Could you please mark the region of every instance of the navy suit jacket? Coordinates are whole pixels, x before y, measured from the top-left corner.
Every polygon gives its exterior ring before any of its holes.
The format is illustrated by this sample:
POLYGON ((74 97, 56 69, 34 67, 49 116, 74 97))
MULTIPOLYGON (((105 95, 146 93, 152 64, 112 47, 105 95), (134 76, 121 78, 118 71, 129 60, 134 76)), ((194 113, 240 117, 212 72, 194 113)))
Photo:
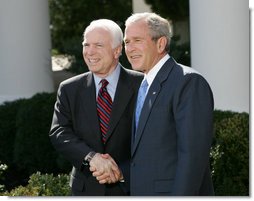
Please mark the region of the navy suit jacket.
MULTIPOLYGON (((213 195, 213 187, 211 179, 209 160, 210 149, 213 136, 213 97, 212 92, 207 82, 201 75, 191 68, 176 63, 171 57, 162 67, 156 76, 148 91, 141 113, 135 139, 132 139, 131 158, 131 195, 178 195, 182 196, 203 195, 213 195)), ((133 133, 135 132, 133 125, 133 133)))
POLYGON ((73 166, 70 184, 74 195, 105 195, 105 187, 110 188, 112 192, 120 188, 128 193, 129 185, 129 167, 131 139, 131 125, 136 96, 139 85, 143 78, 143 74, 130 70, 126 69, 121 66, 120 76, 118 82, 112 109, 109 130, 107 134, 107 139, 105 145, 101 142, 101 136, 96 108, 96 91, 92 73, 88 72, 74 77, 62 82, 59 87, 50 133, 50 138, 52 143, 58 152, 68 159, 73 166), (82 164, 83 158, 91 151, 102 153, 109 153, 121 168, 126 182, 120 186, 120 183, 109 185, 101 185, 91 174, 88 168, 83 168, 82 164))

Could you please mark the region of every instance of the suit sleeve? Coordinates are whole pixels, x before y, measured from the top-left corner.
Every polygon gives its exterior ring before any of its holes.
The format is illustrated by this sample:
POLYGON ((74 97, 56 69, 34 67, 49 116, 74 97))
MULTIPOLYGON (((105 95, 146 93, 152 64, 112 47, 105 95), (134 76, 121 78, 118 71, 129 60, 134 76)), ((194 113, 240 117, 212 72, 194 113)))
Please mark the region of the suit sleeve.
POLYGON ((71 102, 67 92, 66 91, 64 86, 60 85, 57 95, 57 99, 55 104, 53 117, 50 131, 49 136, 52 143, 56 150, 64 156, 68 160, 72 163, 72 165, 79 169, 82 167, 82 162, 84 158, 91 150, 86 144, 86 143, 76 136, 74 132, 73 125, 73 119, 71 113, 71 102))
POLYGON ((121 170, 124 178, 124 182, 120 182, 120 184, 123 190, 126 194, 129 194, 130 192, 130 160, 128 160, 124 162, 120 164, 119 163, 119 167, 121 170))
POLYGON ((208 84, 204 78, 198 74, 189 74, 184 76, 184 80, 178 88, 174 100, 174 114, 176 123, 177 137, 177 148, 178 160, 176 170, 175 181, 172 194, 175 195, 193 195, 197 194, 206 170, 209 164, 209 158, 210 150, 213 134, 213 97, 212 92, 208 84))

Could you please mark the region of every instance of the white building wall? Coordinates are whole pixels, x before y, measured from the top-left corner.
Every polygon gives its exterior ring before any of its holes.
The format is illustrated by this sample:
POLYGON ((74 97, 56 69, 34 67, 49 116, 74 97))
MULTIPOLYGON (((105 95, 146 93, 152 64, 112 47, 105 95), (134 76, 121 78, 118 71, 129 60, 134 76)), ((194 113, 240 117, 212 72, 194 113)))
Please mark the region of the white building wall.
POLYGON ((146 4, 144 0, 132 0, 133 13, 146 12, 151 12, 151 10, 150 6, 146 4))
MULTIPOLYGON (((250 96, 251 94, 250 100, 253 100, 254 88, 254 83, 253 79, 254 75, 253 66, 254 68, 254 2, 253 0, 249 2, 250 12, 250 41, 251 41, 250 56, 251 60, 250 58, 251 65, 250 69, 252 69, 250 72, 250 76, 252 79, 250 81, 250 96)), ((254 107, 250 107, 250 114, 253 115, 254 109, 254 107)), ((254 125, 252 121, 251 123, 251 127, 253 127, 253 125, 254 125)), ((251 118, 252 120, 253 121, 253 118, 251 118)), ((253 130, 253 128, 250 129, 253 130)))
POLYGON ((52 92, 54 89, 52 77, 50 48, 51 50, 49 23, 49 14, 48 1, 30 0, 1 0, 0 3, 0 103, 20 98, 27 98, 39 92, 52 92))
POLYGON ((244 111, 249 113, 249 92, 250 59, 249 46, 250 42, 249 38, 249 17, 248 0, 190 0, 190 19, 191 41, 191 57, 192 67, 196 69, 203 74, 210 84, 214 94, 215 104, 215 109, 230 110, 240 112, 244 111))

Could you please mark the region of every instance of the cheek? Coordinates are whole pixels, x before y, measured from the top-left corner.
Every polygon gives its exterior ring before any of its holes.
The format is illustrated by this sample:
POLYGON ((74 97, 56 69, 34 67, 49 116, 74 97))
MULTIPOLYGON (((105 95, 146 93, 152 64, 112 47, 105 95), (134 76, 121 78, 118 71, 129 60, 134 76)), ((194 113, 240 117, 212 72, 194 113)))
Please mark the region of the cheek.
POLYGON ((129 50, 131 50, 129 46, 125 46, 125 52, 127 56, 131 51, 129 50))
POLYGON ((85 51, 84 49, 82 52, 84 59, 86 57, 87 53, 86 49, 85 51))

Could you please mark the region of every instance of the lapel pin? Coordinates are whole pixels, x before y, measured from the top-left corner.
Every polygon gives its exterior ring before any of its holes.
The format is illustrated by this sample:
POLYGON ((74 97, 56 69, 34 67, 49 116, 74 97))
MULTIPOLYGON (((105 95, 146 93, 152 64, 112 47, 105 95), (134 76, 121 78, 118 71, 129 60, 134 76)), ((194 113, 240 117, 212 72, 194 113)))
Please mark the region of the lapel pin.
POLYGON ((153 95, 157 94, 155 93, 157 92, 153 92, 153 95))

